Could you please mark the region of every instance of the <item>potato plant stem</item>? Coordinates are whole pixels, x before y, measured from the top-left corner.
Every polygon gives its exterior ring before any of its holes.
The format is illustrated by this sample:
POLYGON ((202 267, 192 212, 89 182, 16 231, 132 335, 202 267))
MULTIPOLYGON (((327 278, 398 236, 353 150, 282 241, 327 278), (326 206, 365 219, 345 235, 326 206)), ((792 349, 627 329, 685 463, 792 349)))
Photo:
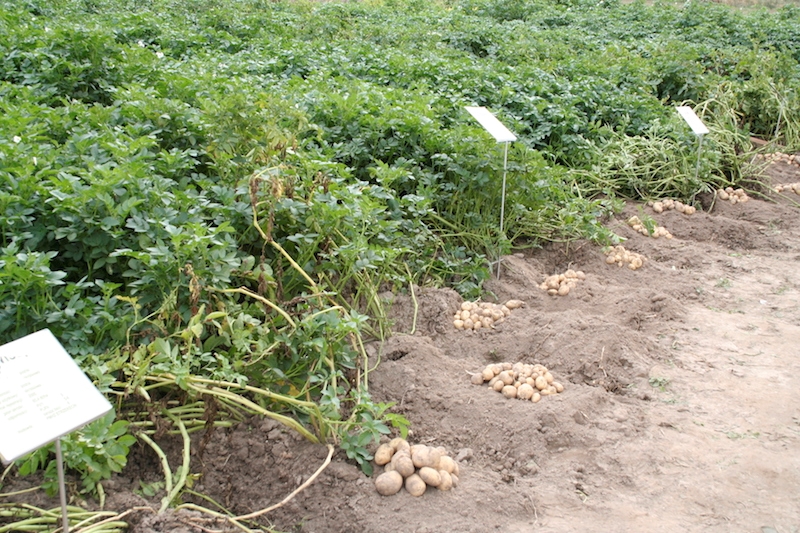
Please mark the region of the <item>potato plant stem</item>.
POLYGON ((221 289, 215 289, 220 292, 225 293, 239 293, 250 297, 266 305, 277 312, 282 315, 291 326, 292 328, 296 329, 296 324, 289 314, 268 299, 244 287, 239 288, 221 289))
MULTIPOLYGON (((317 418, 321 426, 321 437, 325 439, 327 423, 316 403, 299 400, 291 397, 276 394, 266 390, 246 385, 242 386, 234 383, 210 380, 197 377, 187 377, 186 383, 190 389, 205 394, 209 394, 227 399, 253 412, 272 418, 297 431, 312 442, 316 443, 320 440, 294 419, 268 410, 241 396, 222 387, 240 388, 263 396, 309 410, 311 415, 317 418)), ((155 381, 162 385, 175 385, 175 376, 168 374, 164 374, 160 376, 145 376, 146 380, 155 381)))
POLYGON ((334 451, 334 447, 328 443, 328 454, 322 465, 301 485, 280 502, 274 505, 259 511, 254 512, 249 514, 235 517, 235 520, 249 520, 270 512, 286 504, 298 494, 312 483, 330 463, 334 451))
POLYGON ((172 490, 167 491, 167 495, 163 499, 159 513, 163 513, 167 508, 171 502, 175 500, 186 482, 190 467, 190 455, 191 441, 182 420, 176 417, 167 410, 162 412, 171 419, 178 427, 183 438, 183 461, 180 470, 178 480, 172 490))
POLYGON ((165 489, 168 494, 172 491, 173 485, 172 472, 167 457, 161 448, 148 436, 144 433, 139 433, 137 437, 146 442, 156 453, 160 460, 165 479, 165 489))

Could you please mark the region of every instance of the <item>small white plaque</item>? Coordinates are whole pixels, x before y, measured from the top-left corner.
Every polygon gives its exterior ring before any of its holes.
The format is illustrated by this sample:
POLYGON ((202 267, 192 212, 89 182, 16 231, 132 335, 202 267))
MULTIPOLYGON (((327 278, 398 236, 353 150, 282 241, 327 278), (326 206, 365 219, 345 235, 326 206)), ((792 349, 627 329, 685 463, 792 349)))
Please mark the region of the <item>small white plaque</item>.
POLYGON ((696 135, 704 135, 710 132, 709 130, 701 120, 689 106, 678 106, 676 109, 684 119, 696 135))
POLYGON ((518 138, 509 130, 492 114, 484 107, 470 107, 468 106, 464 108, 495 138, 498 143, 507 142, 514 142, 518 138))
POLYGON ((99 418, 112 409, 111 404, 94 386, 50 331, 46 329, 0 346, 0 460, 8 463, 99 418))

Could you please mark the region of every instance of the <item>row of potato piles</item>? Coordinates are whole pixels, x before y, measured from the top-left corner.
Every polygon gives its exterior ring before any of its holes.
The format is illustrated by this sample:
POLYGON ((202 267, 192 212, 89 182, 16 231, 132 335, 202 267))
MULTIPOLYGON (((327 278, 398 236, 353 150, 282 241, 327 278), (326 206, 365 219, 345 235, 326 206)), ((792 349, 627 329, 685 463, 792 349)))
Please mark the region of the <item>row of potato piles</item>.
POLYGON ((422 496, 428 487, 434 487, 442 491, 447 491, 457 486, 460 469, 457 462, 448 455, 444 447, 433 447, 421 444, 411 445, 403 438, 398 437, 379 446, 374 455, 375 463, 384 467, 384 472, 376 478, 375 483, 376 489, 381 495, 388 496, 398 493, 403 487, 413 496, 422 496))
POLYGON ((492 329, 496 325, 501 323, 510 315, 512 310, 522 307, 524 302, 512 299, 502 304, 497 304, 489 302, 463 302, 458 310, 453 317, 453 325, 458 330, 469 330, 492 329))
POLYGON ((471 382, 477 385, 481 385, 487 382, 490 389, 501 393, 507 398, 515 398, 523 400, 529 400, 536 404, 544 396, 557 394, 563 392, 564 386, 559 382, 555 381, 554 377, 545 366, 538 364, 527 364, 519 362, 513 363, 506 362, 487 365, 481 372, 472 375, 471 382))

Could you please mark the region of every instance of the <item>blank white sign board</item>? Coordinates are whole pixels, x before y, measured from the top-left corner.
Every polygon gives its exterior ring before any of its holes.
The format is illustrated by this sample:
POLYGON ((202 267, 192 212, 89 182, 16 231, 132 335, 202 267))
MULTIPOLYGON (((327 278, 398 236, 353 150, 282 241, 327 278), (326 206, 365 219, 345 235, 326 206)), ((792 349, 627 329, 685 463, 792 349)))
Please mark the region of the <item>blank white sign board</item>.
POLYGON ((676 109, 684 119, 696 135, 704 135, 710 132, 709 130, 701 120, 689 106, 678 106, 676 109))
POLYGON ((514 142, 518 138, 509 130, 492 114, 484 107, 464 107, 484 128, 488 132, 493 136, 498 143, 509 142, 514 142))
POLYGON ((0 460, 8 463, 101 417, 112 409, 111 405, 86 376, 49 330, 45 329, 4 345, 0 347, 0 460))

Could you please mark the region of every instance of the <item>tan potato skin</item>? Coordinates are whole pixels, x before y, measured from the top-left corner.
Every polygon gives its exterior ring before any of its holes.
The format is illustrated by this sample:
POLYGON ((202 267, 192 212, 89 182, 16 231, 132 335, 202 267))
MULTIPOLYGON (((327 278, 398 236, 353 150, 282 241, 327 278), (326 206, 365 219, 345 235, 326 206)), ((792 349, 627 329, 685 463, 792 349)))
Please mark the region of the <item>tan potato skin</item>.
POLYGON ((423 480, 418 474, 414 474, 405 479, 405 487, 408 492, 413 496, 418 497, 423 495, 427 487, 426 483, 423 480))
POLYGON ((384 496, 389 496, 398 493, 403 485, 403 478, 397 471, 390 471, 389 472, 385 472, 376 478, 375 485, 378 492, 384 496))

